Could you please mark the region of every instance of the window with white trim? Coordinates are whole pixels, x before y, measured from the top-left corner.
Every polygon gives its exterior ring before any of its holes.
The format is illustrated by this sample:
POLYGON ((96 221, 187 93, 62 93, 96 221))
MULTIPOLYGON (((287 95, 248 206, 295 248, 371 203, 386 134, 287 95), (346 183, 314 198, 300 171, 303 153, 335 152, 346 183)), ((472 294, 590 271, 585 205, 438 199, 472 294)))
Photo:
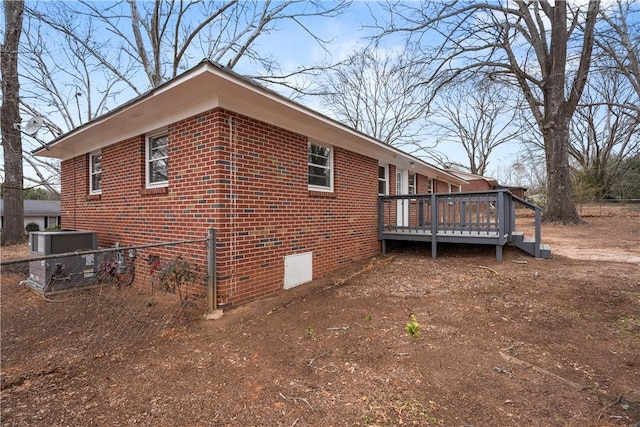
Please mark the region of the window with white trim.
POLYGON ((332 148, 315 143, 309 142, 308 149, 308 185, 310 189, 325 191, 331 191, 333 188, 333 152, 332 148))
POLYGON ((413 173, 409 172, 408 177, 408 194, 416 194, 416 177, 415 173, 413 173))
POLYGON ((103 168, 102 170, 102 151, 97 151, 89 154, 89 178, 90 186, 89 190, 90 194, 101 194, 102 190, 101 184, 103 168))
POLYGON ((434 192, 433 188, 434 182, 432 178, 428 178, 428 186, 427 193, 432 193, 434 192))
POLYGON ((160 187, 168 185, 168 133, 149 135, 146 142, 146 187, 160 187))
POLYGON ((387 195, 388 193, 388 167, 385 165, 379 165, 379 169, 378 184, 379 195, 387 195))

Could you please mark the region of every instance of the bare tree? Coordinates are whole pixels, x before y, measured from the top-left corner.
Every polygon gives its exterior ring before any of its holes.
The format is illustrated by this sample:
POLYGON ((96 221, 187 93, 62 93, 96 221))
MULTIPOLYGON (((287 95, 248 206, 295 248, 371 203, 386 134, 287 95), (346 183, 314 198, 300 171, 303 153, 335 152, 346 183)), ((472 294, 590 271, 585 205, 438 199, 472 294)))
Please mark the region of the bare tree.
POLYGON ((506 185, 519 186, 527 188, 527 196, 533 198, 538 202, 542 202, 546 185, 545 181, 546 177, 544 155, 544 151, 532 145, 523 145, 521 151, 511 163, 499 164, 495 171, 495 177, 502 183, 506 185))
MULTIPOLYGON (((618 0, 601 10, 601 17, 605 24, 597 28, 596 46, 606 55, 613 64, 611 66, 628 79, 629 83, 639 98, 640 96, 640 22, 637 17, 640 16, 640 3, 634 0, 618 0)), ((631 103, 624 106, 635 111, 640 118, 640 103, 631 103)))
POLYGON ((61 2, 54 5, 48 4, 46 12, 33 8, 28 9, 30 14, 66 37, 72 38, 96 59, 104 70, 125 82, 136 94, 140 94, 140 81, 136 80, 137 72, 141 70, 147 78, 148 87, 154 87, 175 76, 204 57, 233 69, 243 60, 251 62, 265 70, 267 77, 279 73, 278 63, 267 52, 256 47, 257 40, 277 30, 280 25, 295 25, 323 47, 328 43, 313 32, 304 22, 310 18, 332 18, 343 12, 349 5, 348 1, 331 2, 294 0, 284 1, 181 1, 152 1, 125 0, 110 4, 82 0, 77 2, 61 2), (76 26, 79 21, 83 25, 89 25, 101 35, 109 34, 108 41, 98 45, 95 38, 88 39, 83 36, 76 36, 76 26), (131 63, 133 74, 123 70, 109 60, 111 54, 116 51, 131 63), (76 16, 75 20, 68 21, 67 16, 76 16), (50 12, 53 7, 57 13, 50 12))
POLYGON ((463 148, 469 161, 468 165, 459 165, 469 169, 472 174, 485 175, 491 155, 497 147, 510 142, 516 142, 531 129, 521 117, 523 105, 517 101, 518 97, 512 93, 510 87, 498 82, 477 76, 453 82, 447 90, 440 94, 432 109, 433 113, 430 117, 438 143, 452 143, 463 148))
POLYGON ((432 147, 425 144, 425 121, 432 95, 427 85, 422 84, 428 77, 428 67, 410 56, 412 51, 402 50, 383 50, 373 47, 368 47, 354 53, 347 59, 326 73, 320 86, 320 91, 323 95, 322 104, 337 119, 356 129, 390 145, 401 146, 411 151, 432 155, 432 147))
POLYGON ((2 232, 2 245, 9 245, 25 241, 24 222, 22 144, 20 127, 19 98, 18 58, 18 50, 22 28, 22 20, 24 8, 24 1, 3 0, 5 21, 4 30, 4 39, 0 55, 0 69, 2 73, 2 95, 3 101, 0 110, 0 123, 5 166, 4 170, 5 180, 3 187, 4 191, 4 222, 2 232))
MULTIPOLYGON (((118 53, 105 50, 104 55, 96 56, 96 52, 105 45, 103 38, 91 21, 80 22, 67 10, 53 14, 46 17, 54 17, 67 25, 69 32, 53 31, 32 15, 27 12, 23 40, 21 47, 21 95, 23 112, 44 117, 46 126, 54 135, 74 128, 106 112, 119 96, 127 96, 128 82, 135 79, 133 63, 118 53), (55 115, 56 125, 48 118, 55 115), (110 69, 116 69, 118 73, 113 73, 110 69)), ((139 90, 135 86, 135 93, 140 94, 139 90)))
MULTIPOLYGON (((91 120, 131 97, 138 96, 189 68, 205 57, 234 69, 243 60, 260 68, 261 79, 268 82, 282 82, 295 73, 277 76, 278 64, 267 50, 258 46, 257 41, 284 25, 294 25, 324 48, 327 42, 305 25, 312 18, 331 18, 343 12, 349 6, 349 1, 326 2, 293 0, 287 1, 147 1, 125 0, 109 3, 83 0, 75 2, 32 3, 27 6, 24 36, 21 45, 21 109, 26 115, 44 117, 46 130, 54 137, 91 120)), ((42 186, 50 191, 56 191, 58 182, 57 163, 33 158, 28 151, 23 154, 30 184, 42 186)), ((32 149, 46 144, 43 139, 26 137, 32 149)))
POLYGON ((590 0, 587 6, 577 5, 569 6, 566 1, 538 1, 513 0, 502 3, 483 1, 422 2, 419 6, 412 3, 388 3, 387 8, 392 18, 380 36, 402 32, 417 42, 429 41, 430 49, 423 43, 425 57, 447 64, 452 75, 468 72, 484 73, 518 87, 526 101, 544 141, 547 176, 547 204, 543 219, 547 222, 576 223, 581 221, 573 203, 569 162, 569 125, 587 80, 592 55, 595 26, 600 6, 598 0, 590 0))
POLYGON ((571 128, 572 143, 570 154, 577 164, 578 174, 583 189, 587 189, 592 197, 599 199, 609 196, 614 185, 632 165, 628 160, 640 154, 640 122, 636 114, 631 114, 627 106, 640 104, 640 96, 635 91, 627 78, 614 68, 602 68, 592 73, 583 98, 584 105, 578 107, 571 128))

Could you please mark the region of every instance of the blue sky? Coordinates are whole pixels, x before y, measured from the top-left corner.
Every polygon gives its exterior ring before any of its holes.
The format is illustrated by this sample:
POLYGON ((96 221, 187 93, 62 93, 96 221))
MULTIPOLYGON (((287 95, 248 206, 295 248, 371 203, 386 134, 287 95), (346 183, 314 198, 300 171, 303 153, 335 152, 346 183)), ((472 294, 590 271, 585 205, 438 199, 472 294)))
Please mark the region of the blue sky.
MULTIPOLYGON (((362 27, 372 23, 370 8, 378 11, 377 18, 380 22, 387 20, 375 2, 355 1, 351 6, 348 12, 336 18, 315 18, 304 21, 305 25, 322 39, 331 41, 326 51, 301 29, 291 23, 268 35, 258 38, 255 46, 261 52, 276 58, 284 72, 292 71, 300 67, 321 63, 328 63, 345 58, 354 51, 366 46, 369 42, 366 37, 374 34, 374 30, 362 27)), ((464 164, 468 163, 462 148, 451 144, 442 144, 437 148, 446 154, 450 159, 464 164)), ((494 153, 489 171, 494 170, 501 158, 511 157, 519 149, 514 143, 512 146, 506 145, 494 153)), ((240 73, 251 75, 261 73, 242 62, 234 69, 240 73)), ((114 99, 109 110, 131 99, 135 95, 131 93, 123 93, 123 95, 114 99)), ((388 37, 384 40, 382 48, 391 49, 402 42, 397 38, 388 37)), ((323 113, 318 100, 306 99, 305 103, 323 113)), ((43 110, 50 112, 49 118, 54 119, 55 107, 42 105, 43 110)), ((47 141, 54 137, 41 131, 38 135, 47 141)), ((38 6, 47 11, 47 2, 40 2, 38 6)), ((199 61, 198 54, 193 54, 195 62, 188 65, 190 67, 199 61)), ((144 87, 145 76, 140 76, 141 86, 144 87)), ((23 117, 25 122, 30 117, 23 117)), ((297 7, 304 7, 303 3, 297 7)))
MULTIPOLYGON (((369 44, 369 37, 376 34, 374 29, 365 27, 372 25, 371 9, 377 12, 376 19, 380 22, 387 20, 376 2, 356 1, 352 5, 348 12, 339 17, 328 20, 324 19, 319 19, 309 26, 312 30, 326 40, 333 40, 328 47, 329 55, 308 37, 300 34, 298 29, 289 29, 285 28, 260 40, 258 45, 278 58, 284 71, 292 71, 302 66, 329 61, 334 62, 345 58, 353 52, 369 44)), ((512 163, 520 149, 518 143, 507 143, 495 149, 491 156, 488 171, 490 176, 497 174, 499 164, 503 168, 512 163)), ((440 143, 437 148, 448 157, 450 161, 468 165, 468 160, 464 149, 459 145, 451 143, 440 143)), ((399 36, 384 38, 381 48, 391 50, 395 47, 404 45, 399 36)), ((310 107, 324 113, 319 99, 307 98, 302 101, 310 107)), ((250 74, 256 70, 247 69, 240 67, 237 71, 250 74)))

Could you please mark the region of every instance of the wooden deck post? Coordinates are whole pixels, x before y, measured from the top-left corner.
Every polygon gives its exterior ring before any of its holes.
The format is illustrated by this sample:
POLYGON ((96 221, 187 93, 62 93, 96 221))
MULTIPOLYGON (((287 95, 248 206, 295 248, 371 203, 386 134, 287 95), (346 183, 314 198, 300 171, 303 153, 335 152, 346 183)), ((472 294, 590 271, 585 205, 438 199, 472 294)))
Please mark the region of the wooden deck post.
POLYGON ((434 260, 437 256, 437 235, 439 219, 438 214, 438 206, 436 194, 432 192, 431 197, 431 219, 430 217, 431 223, 431 243, 432 257, 434 260))
POLYGON ((538 206, 534 209, 535 215, 535 231, 534 252, 534 256, 539 259, 541 255, 540 251, 541 239, 541 210, 538 206))
POLYGON ((381 250, 382 254, 386 254, 386 240, 382 238, 384 227, 384 202, 381 196, 378 196, 378 230, 379 238, 381 241, 381 250))
POLYGON ((505 222, 508 218, 505 218, 505 190, 501 190, 497 193, 496 204, 496 219, 498 222, 498 244, 496 247, 496 262, 502 262, 502 258, 503 246, 506 243, 504 235, 506 230, 505 222))

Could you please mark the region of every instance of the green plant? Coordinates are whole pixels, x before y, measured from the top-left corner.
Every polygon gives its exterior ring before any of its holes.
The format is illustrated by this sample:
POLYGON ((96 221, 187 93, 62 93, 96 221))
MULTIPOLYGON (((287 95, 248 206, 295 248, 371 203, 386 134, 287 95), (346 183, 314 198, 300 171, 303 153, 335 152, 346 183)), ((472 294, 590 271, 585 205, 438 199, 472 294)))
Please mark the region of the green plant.
POLYGON ((311 327, 308 327, 306 330, 306 336, 311 339, 315 341, 317 339, 315 334, 315 330, 311 327))
POLYGON ((368 314, 365 319, 368 322, 372 320, 372 315, 370 314, 368 314))
POLYGON ((25 230, 28 232, 35 232, 40 231, 40 225, 34 222, 30 222, 25 226, 25 230))
POLYGON ((411 314, 410 317, 410 321, 406 323, 405 330, 408 335, 412 337, 417 339, 420 338, 420 325, 417 321, 417 319, 415 315, 411 314))
POLYGON ((50 226, 45 228, 45 231, 51 231, 60 230, 61 228, 61 226, 60 225, 56 225, 54 226, 50 226))
POLYGON ((165 292, 175 294, 177 293, 181 301, 185 302, 186 296, 184 298, 181 289, 194 281, 195 275, 194 270, 191 264, 180 256, 173 259, 157 270, 156 270, 152 280, 153 286, 165 292))

